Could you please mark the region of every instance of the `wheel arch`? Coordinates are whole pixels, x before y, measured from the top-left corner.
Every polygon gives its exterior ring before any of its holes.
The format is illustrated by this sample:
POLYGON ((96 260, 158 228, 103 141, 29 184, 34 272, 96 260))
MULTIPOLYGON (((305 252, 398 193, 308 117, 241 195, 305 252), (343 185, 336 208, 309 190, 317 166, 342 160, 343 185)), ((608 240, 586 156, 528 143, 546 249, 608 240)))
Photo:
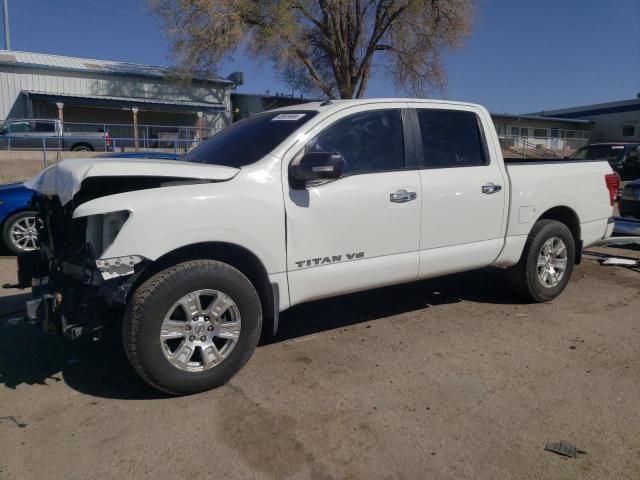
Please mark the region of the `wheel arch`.
POLYGON ((575 249, 575 263, 579 265, 582 255, 582 246, 580 221, 576 211, 567 206, 555 206, 545 211, 537 220, 554 220, 564 224, 571 232, 574 239, 575 249))
POLYGON ((20 207, 6 214, 0 221, 0 231, 2 231, 7 220, 17 214, 27 212, 32 212, 36 214, 38 213, 37 211, 32 209, 27 206, 23 206, 25 207, 20 207))
POLYGON ((89 143, 85 142, 76 142, 78 143, 73 143, 70 149, 72 151, 79 147, 85 147, 89 149, 89 151, 95 151, 94 147, 89 143))
POLYGON ((154 261, 136 278, 127 295, 127 301, 139 286, 156 273, 178 263, 190 260, 202 259, 217 260, 228 264, 237 269, 247 277, 257 291, 262 306, 263 316, 263 332, 276 332, 278 324, 278 296, 280 292, 275 291, 271 283, 266 269, 262 261, 252 252, 246 248, 233 243, 223 242, 201 242, 183 246, 166 253, 154 261))

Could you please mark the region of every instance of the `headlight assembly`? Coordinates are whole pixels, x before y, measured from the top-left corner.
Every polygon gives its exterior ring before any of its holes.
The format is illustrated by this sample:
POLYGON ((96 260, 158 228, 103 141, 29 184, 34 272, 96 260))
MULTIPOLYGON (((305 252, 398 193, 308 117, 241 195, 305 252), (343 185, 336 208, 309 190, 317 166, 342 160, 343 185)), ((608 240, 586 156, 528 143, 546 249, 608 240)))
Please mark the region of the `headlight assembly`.
POLYGON ((92 215, 87 218, 87 228, 86 241, 93 249, 94 255, 99 258, 106 249, 113 243, 129 216, 130 212, 126 211, 118 211, 100 215, 92 215))

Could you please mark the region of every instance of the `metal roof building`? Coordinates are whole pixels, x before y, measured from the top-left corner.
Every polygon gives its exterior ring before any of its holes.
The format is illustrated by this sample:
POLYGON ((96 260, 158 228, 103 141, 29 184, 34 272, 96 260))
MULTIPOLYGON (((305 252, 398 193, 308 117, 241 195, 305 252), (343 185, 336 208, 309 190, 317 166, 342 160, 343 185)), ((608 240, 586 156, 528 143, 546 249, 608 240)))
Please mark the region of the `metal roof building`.
POLYGON ((119 124, 133 124, 135 116, 138 124, 196 126, 216 130, 229 124, 231 120, 230 94, 235 84, 228 80, 208 75, 196 75, 188 80, 179 79, 173 70, 161 67, 120 62, 16 51, 1 51, 0 56, 0 118, 63 118, 67 122, 119 124))
POLYGON ((575 120, 580 119, 588 119, 594 124, 592 140, 601 142, 610 141, 625 141, 632 142, 640 140, 640 93, 637 98, 633 99, 559 109, 537 112, 533 114, 548 117, 556 117, 575 120))

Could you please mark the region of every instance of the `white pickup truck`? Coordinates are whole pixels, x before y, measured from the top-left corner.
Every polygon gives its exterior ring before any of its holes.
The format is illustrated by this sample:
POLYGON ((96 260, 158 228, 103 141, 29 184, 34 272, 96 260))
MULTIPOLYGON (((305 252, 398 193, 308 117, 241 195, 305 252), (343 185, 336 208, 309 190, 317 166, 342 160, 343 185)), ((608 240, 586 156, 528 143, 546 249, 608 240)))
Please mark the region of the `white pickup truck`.
POLYGON ((33 287, 34 299, 27 303, 29 318, 41 320, 46 327, 74 337, 100 328, 108 318, 123 318, 124 345, 134 369, 151 385, 170 394, 189 394, 222 385, 249 360, 262 332, 276 332, 279 313, 301 302, 489 266, 504 267, 517 292, 532 301, 550 301, 564 290, 583 248, 608 236, 613 226, 609 220, 619 181, 606 161, 564 161, 505 163, 490 115, 482 106, 464 103, 403 99, 314 102, 258 114, 226 128, 177 161, 99 159, 68 160, 44 171, 26 183, 39 193, 40 250, 19 256, 19 287, 33 287))

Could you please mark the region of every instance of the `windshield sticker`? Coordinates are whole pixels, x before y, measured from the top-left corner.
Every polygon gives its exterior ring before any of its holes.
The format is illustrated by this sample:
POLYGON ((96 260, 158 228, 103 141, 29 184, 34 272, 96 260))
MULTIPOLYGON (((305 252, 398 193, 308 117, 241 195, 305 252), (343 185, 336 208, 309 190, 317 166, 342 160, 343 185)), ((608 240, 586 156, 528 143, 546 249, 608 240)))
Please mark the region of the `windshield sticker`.
POLYGON ((271 121, 297 121, 306 116, 306 114, 302 113, 299 113, 295 114, 280 114, 273 118, 271 121))
POLYGON ((613 146, 610 148, 615 149, 624 149, 624 146, 613 146))

